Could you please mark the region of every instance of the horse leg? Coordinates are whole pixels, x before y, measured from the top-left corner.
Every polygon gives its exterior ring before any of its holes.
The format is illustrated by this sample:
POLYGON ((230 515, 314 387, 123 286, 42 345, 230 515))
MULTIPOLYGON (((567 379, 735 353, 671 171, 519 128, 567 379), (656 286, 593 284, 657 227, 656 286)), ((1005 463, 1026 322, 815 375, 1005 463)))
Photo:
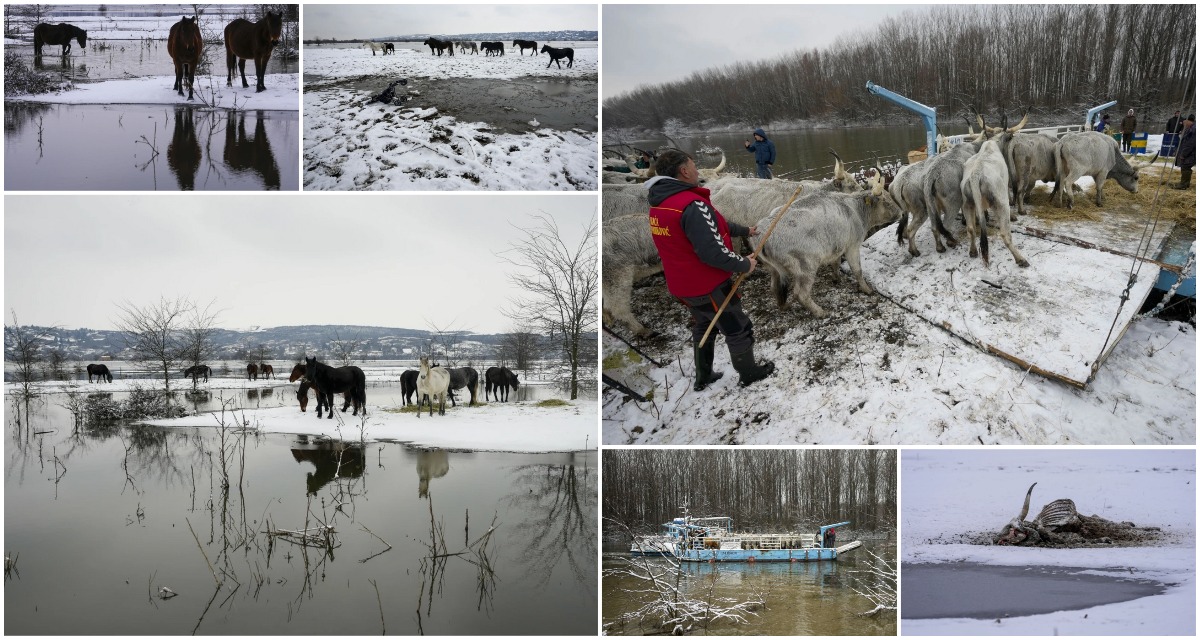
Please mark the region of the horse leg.
POLYGON ((227 54, 226 58, 227 62, 227 87, 232 87, 232 80, 234 75, 237 58, 235 54, 227 46, 227 54))
POLYGON ((256 92, 262 92, 266 90, 265 83, 265 75, 267 64, 269 61, 269 53, 267 54, 257 56, 255 60, 255 70, 257 78, 256 92))
POLYGON ((188 100, 191 101, 194 96, 194 76, 195 70, 194 63, 189 63, 185 65, 185 73, 188 85, 188 100))
POLYGON ((239 59, 238 63, 238 67, 241 78, 243 84, 243 88, 248 88, 248 84, 245 73, 246 59, 239 59))
POLYGON ((327 419, 332 419, 334 413, 333 411, 334 393, 331 391, 327 392, 322 392, 326 399, 327 419))
POLYGON ((177 91, 179 96, 183 96, 182 86, 183 70, 183 62, 176 60, 175 63, 175 67, 176 79, 173 88, 177 91))

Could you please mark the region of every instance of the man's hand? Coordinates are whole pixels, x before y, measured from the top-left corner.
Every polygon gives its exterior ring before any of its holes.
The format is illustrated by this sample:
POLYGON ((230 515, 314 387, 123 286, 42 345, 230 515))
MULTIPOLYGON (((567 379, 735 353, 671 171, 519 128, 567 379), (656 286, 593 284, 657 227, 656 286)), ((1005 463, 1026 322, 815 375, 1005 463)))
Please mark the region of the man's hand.
POLYGON ((747 272, 747 275, 753 273, 756 268, 758 263, 757 259, 753 256, 746 256, 751 265, 751 269, 747 272))
POLYGON ((754 237, 758 235, 759 235, 759 233, 756 226, 753 226, 749 228, 749 237, 754 237))
POLYGON ((747 140, 744 141, 744 146, 748 148, 750 146, 750 142, 747 140))

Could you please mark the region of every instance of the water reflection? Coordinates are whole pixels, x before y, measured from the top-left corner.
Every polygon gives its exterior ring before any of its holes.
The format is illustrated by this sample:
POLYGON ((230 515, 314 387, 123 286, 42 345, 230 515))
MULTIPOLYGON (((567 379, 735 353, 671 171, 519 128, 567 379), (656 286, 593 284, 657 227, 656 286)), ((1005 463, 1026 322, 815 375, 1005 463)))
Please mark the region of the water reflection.
POLYGON ((314 495, 332 481, 343 478, 361 478, 365 470, 365 457, 361 445, 325 440, 311 442, 307 436, 300 436, 298 440, 290 449, 295 462, 309 462, 315 467, 315 471, 307 473, 306 480, 307 494, 314 495))
POLYGON ((512 490, 503 501, 522 513, 534 515, 529 519, 516 523, 515 528, 520 538, 528 541, 521 555, 526 574, 541 586, 550 580, 556 568, 565 564, 578 578, 594 571, 597 539, 595 528, 596 487, 589 486, 587 468, 577 469, 575 454, 565 454, 569 459, 558 465, 526 465, 518 467, 512 472, 512 490))
POLYGON ((196 133, 193 108, 177 106, 174 109, 174 131, 167 149, 167 162, 172 173, 176 176, 177 184, 181 190, 195 190, 196 176, 200 167, 202 156, 201 148, 196 133))
POLYGON ((247 136, 245 123, 246 111, 240 111, 236 113, 237 123, 235 128, 232 122, 227 122, 225 130, 224 162, 234 171, 251 171, 258 174, 264 187, 269 190, 279 190, 281 185, 279 169, 265 128, 265 118, 262 110, 256 110, 255 116, 254 136, 247 136))
POLYGON ((420 451, 417 458, 416 470, 419 478, 418 487, 418 496, 425 499, 428 495, 430 480, 445 476, 449 470, 449 453, 443 450, 420 451))

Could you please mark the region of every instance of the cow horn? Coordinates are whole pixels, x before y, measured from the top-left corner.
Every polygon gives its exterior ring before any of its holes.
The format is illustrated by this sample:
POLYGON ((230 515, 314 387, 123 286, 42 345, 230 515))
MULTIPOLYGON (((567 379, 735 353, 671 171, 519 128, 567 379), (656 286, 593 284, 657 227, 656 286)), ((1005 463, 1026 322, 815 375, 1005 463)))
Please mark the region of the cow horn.
POLYGON ((1157 152, 1153 158, 1149 161, 1149 165, 1153 165, 1157 160, 1161 152, 1157 152))
POLYGON ((843 178, 845 173, 844 163, 836 151, 831 148, 828 151, 835 157, 834 178, 835 180, 843 178))
POLYGON ((984 119, 981 114, 977 114, 977 120, 982 132, 982 131, 986 131, 986 127, 984 119))
POLYGON ((1033 489, 1037 484, 1035 481, 1030 487, 1027 492, 1021 512, 1017 519, 1018 521, 1023 522, 1028 515, 1031 495, 1033 489))
POLYGON ((1011 128, 1006 128, 1009 133, 1015 133, 1023 128, 1027 122, 1029 115, 1027 111, 1018 123, 1011 128))

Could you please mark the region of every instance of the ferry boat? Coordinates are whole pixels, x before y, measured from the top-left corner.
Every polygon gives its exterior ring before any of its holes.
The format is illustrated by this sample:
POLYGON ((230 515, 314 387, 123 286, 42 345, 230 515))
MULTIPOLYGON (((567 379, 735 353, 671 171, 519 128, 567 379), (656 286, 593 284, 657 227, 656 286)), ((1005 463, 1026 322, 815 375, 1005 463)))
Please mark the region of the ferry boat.
POLYGON ((840 553, 845 553, 861 546, 861 541, 853 541, 841 546, 826 546, 827 531, 850 525, 849 521, 821 526, 817 533, 742 533, 733 531, 732 518, 723 516, 698 518, 685 515, 663 525, 667 533, 663 536, 643 536, 633 543, 634 555, 651 555, 648 550, 654 548, 666 548, 655 555, 670 555, 684 561, 697 562, 817 561, 824 560, 836 561, 840 553))

